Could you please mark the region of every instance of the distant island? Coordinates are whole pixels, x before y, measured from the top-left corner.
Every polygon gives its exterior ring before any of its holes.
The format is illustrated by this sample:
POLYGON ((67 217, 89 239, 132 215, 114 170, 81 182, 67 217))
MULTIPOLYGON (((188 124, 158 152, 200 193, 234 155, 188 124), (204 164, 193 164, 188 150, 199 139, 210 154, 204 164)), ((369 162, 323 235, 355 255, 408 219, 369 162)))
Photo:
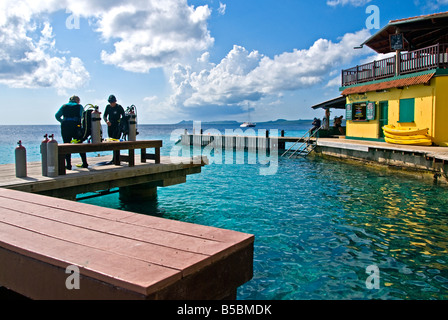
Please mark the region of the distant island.
MULTIPOLYGON (((314 121, 312 120, 303 119, 295 120, 277 119, 277 120, 261 122, 257 122, 257 125, 288 125, 301 124, 306 123, 314 121)), ((201 122, 202 124, 209 125, 238 125, 242 123, 242 122, 235 121, 231 120, 227 120, 223 121, 207 121, 201 122)), ((190 120, 183 120, 176 124, 179 125, 193 125, 194 121, 190 120)))

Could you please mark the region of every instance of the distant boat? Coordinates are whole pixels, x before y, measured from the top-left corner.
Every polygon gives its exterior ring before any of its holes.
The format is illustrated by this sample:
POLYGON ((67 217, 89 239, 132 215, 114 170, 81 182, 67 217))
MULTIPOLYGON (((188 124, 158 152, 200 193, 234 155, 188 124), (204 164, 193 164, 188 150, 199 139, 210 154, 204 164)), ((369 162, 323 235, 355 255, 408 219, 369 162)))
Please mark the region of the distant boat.
POLYGON ((248 127, 256 127, 256 124, 251 122, 245 122, 239 126, 243 128, 248 127))
POLYGON ((240 125, 241 128, 252 127, 256 127, 256 124, 251 122, 250 115, 250 108, 248 108, 248 120, 250 121, 247 121, 240 125))

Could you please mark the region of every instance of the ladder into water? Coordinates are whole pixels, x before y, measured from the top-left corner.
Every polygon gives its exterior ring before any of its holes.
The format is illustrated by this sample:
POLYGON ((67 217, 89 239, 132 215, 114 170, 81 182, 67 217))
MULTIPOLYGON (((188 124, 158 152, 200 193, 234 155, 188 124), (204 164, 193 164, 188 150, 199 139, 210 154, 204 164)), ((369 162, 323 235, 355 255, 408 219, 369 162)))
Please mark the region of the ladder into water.
POLYGON ((304 157, 308 156, 317 146, 317 133, 321 130, 322 126, 317 129, 313 129, 313 128, 308 131, 287 150, 280 156, 284 157, 288 156, 288 159, 294 157, 296 158, 301 156, 304 157), (293 149, 296 145, 300 145, 295 149, 293 149))

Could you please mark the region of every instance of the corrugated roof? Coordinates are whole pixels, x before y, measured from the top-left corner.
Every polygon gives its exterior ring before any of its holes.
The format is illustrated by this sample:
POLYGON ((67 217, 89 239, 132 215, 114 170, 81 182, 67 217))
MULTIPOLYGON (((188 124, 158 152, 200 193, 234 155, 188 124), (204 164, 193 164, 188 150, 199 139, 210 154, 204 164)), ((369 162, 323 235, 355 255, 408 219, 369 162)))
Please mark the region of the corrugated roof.
POLYGON ((345 96, 351 94, 369 92, 394 88, 422 84, 428 83, 435 74, 435 71, 430 73, 422 74, 417 76, 400 78, 401 79, 396 79, 388 81, 385 81, 363 85, 353 86, 355 87, 349 87, 343 90, 341 94, 345 96))
POLYGON ((400 19, 392 20, 388 23, 390 24, 393 24, 401 22, 405 22, 413 20, 417 20, 430 19, 437 18, 441 17, 448 16, 448 12, 439 12, 441 13, 437 13, 431 14, 418 16, 400 19))

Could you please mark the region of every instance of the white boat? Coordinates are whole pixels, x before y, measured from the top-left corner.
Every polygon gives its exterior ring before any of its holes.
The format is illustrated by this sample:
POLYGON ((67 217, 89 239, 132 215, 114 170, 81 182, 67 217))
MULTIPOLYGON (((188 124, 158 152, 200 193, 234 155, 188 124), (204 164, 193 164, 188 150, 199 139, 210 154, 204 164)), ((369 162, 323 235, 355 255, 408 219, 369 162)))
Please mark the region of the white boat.
POLYGON ((251 122, 245 122, 239 126, 243 128, 248 127, 256 127, 256 124, 251 122))
POLYGON ((250 108, 248 108, 248 121, 245 122, 240 125, 241 128, 254 127, 256 127, 256 124, 252 122, 251 123, 250 112, 250 108))

